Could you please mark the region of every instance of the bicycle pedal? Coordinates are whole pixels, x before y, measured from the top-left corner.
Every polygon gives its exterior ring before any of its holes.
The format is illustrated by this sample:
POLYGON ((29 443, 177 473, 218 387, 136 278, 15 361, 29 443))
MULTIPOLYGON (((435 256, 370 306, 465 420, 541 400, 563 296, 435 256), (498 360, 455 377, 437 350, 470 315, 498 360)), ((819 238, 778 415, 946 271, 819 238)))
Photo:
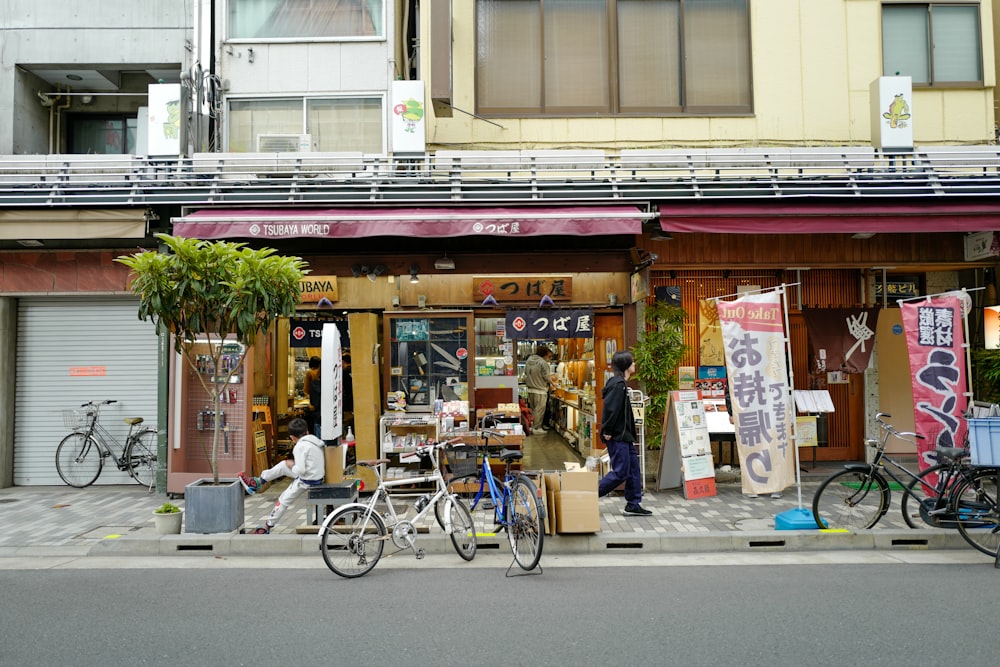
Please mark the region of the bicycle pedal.
POLYGON ((415 551, 415 556, 417 560, 421 560, 424 558, 425 554, 425 550, 423 549, 419 549, 415 551))

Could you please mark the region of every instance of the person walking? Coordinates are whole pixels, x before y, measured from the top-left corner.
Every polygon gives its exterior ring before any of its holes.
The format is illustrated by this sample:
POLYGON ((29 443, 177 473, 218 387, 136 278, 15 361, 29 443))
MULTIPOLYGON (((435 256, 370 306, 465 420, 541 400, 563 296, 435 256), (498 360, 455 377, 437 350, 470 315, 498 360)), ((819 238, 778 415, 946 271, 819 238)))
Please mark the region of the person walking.
POLYGON ((626 504, 623 514, 627 516, 651 516, 652 512, 642 507, 642 481, 640 464, 636 450, 637 432, 626 382, 636 371, 633 355, 626 350, 614 353, 612 360, 614 375, 606 384, 602 392, 603 404, 600 435, 606 446, 610 461, 611 469, 600 481, 598 489, 599 498, 605 496, 624 482, 624 492, 626 504))
POLYGON ((288 427, 289 436, 293 443, 293 458, 281 461, 270 469, 263 471, 259 477, 252 477, 240 472, 238 476, 247 493, 253 494, 266 483, 285 476, 294 478, 288 487, 280 494, 265 524, 252 532, 256 534, 269 534, 289 506, 310 487, 322 484, 325 477, 325 458, 324 443, 316 436, 309 434, 308 427, 304 419, 297 418, 290 421, 288 427))
POLYGON ((529 356, 525 363, 524 382, 527 389, 528 404, 532 413, 532 426, 531 433, 539 435, 547 433, 547 429, 543 428, 548 400, 548 393, 553 387, 552 373, 549 360, 553 353, 545 344, 539 344, 535 349, 535 353, 529 356))

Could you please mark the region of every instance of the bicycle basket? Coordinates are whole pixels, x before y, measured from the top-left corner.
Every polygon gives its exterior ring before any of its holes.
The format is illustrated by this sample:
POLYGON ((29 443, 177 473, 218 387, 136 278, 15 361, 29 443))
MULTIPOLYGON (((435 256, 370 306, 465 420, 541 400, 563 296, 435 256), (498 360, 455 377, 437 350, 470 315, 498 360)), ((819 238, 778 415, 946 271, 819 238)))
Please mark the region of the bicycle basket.
POLYGON ((62 411, 63 415, 64 426, 71 429, 88 428, 94 415, 92 410, 79 408, 75 409, 62 411))
POLYGON ((461 476, 477 472, 479 468, 478 463, 478 459, 475 451, 468 451, 446 450, 445 455, 447 467, 453 476, 461 476))

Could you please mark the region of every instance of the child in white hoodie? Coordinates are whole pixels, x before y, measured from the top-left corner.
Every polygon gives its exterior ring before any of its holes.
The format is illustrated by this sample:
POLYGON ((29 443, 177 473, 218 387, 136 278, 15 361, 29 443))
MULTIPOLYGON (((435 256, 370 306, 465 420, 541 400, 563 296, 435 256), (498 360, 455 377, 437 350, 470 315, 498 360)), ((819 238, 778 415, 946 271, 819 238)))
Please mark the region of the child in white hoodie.
POLYGON ((324 443, 316 436, 310 434, 305 419, 297 418, 290 421, 287 430, 294 445, 292 454, 294 458, 281 461, 270 469, 263 471, 259 477, 248 476, 241 472, 239 478, 247 493, 252 494, 265 484, 283 476, 292 477, 293 481, 289 485, 280 495, 264 526, 258 527, 253 534, 269 534, 289 506, 310 487, 323 484, 325 476, 325 460, 324 443))

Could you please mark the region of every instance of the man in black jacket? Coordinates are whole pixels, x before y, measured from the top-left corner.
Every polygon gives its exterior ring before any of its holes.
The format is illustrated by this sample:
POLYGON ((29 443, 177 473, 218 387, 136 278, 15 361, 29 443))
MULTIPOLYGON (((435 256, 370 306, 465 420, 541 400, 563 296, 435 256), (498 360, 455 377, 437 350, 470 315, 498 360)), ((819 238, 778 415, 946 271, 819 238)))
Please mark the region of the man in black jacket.
POLYGON ((641 468, 635 446, 637 434, 626 382, 636 371, 633 355, 627 351, 618 351, 611 360, 615 375, 605 386, 602 393, 603 407, 600 433, 608 452, 612 470, 601 479, 598 490, 600 496, 605 496, 624 482, 624 491, 626 502, 624 516, 649 516, 653 513, 641 506, 642 494, 641 468))

